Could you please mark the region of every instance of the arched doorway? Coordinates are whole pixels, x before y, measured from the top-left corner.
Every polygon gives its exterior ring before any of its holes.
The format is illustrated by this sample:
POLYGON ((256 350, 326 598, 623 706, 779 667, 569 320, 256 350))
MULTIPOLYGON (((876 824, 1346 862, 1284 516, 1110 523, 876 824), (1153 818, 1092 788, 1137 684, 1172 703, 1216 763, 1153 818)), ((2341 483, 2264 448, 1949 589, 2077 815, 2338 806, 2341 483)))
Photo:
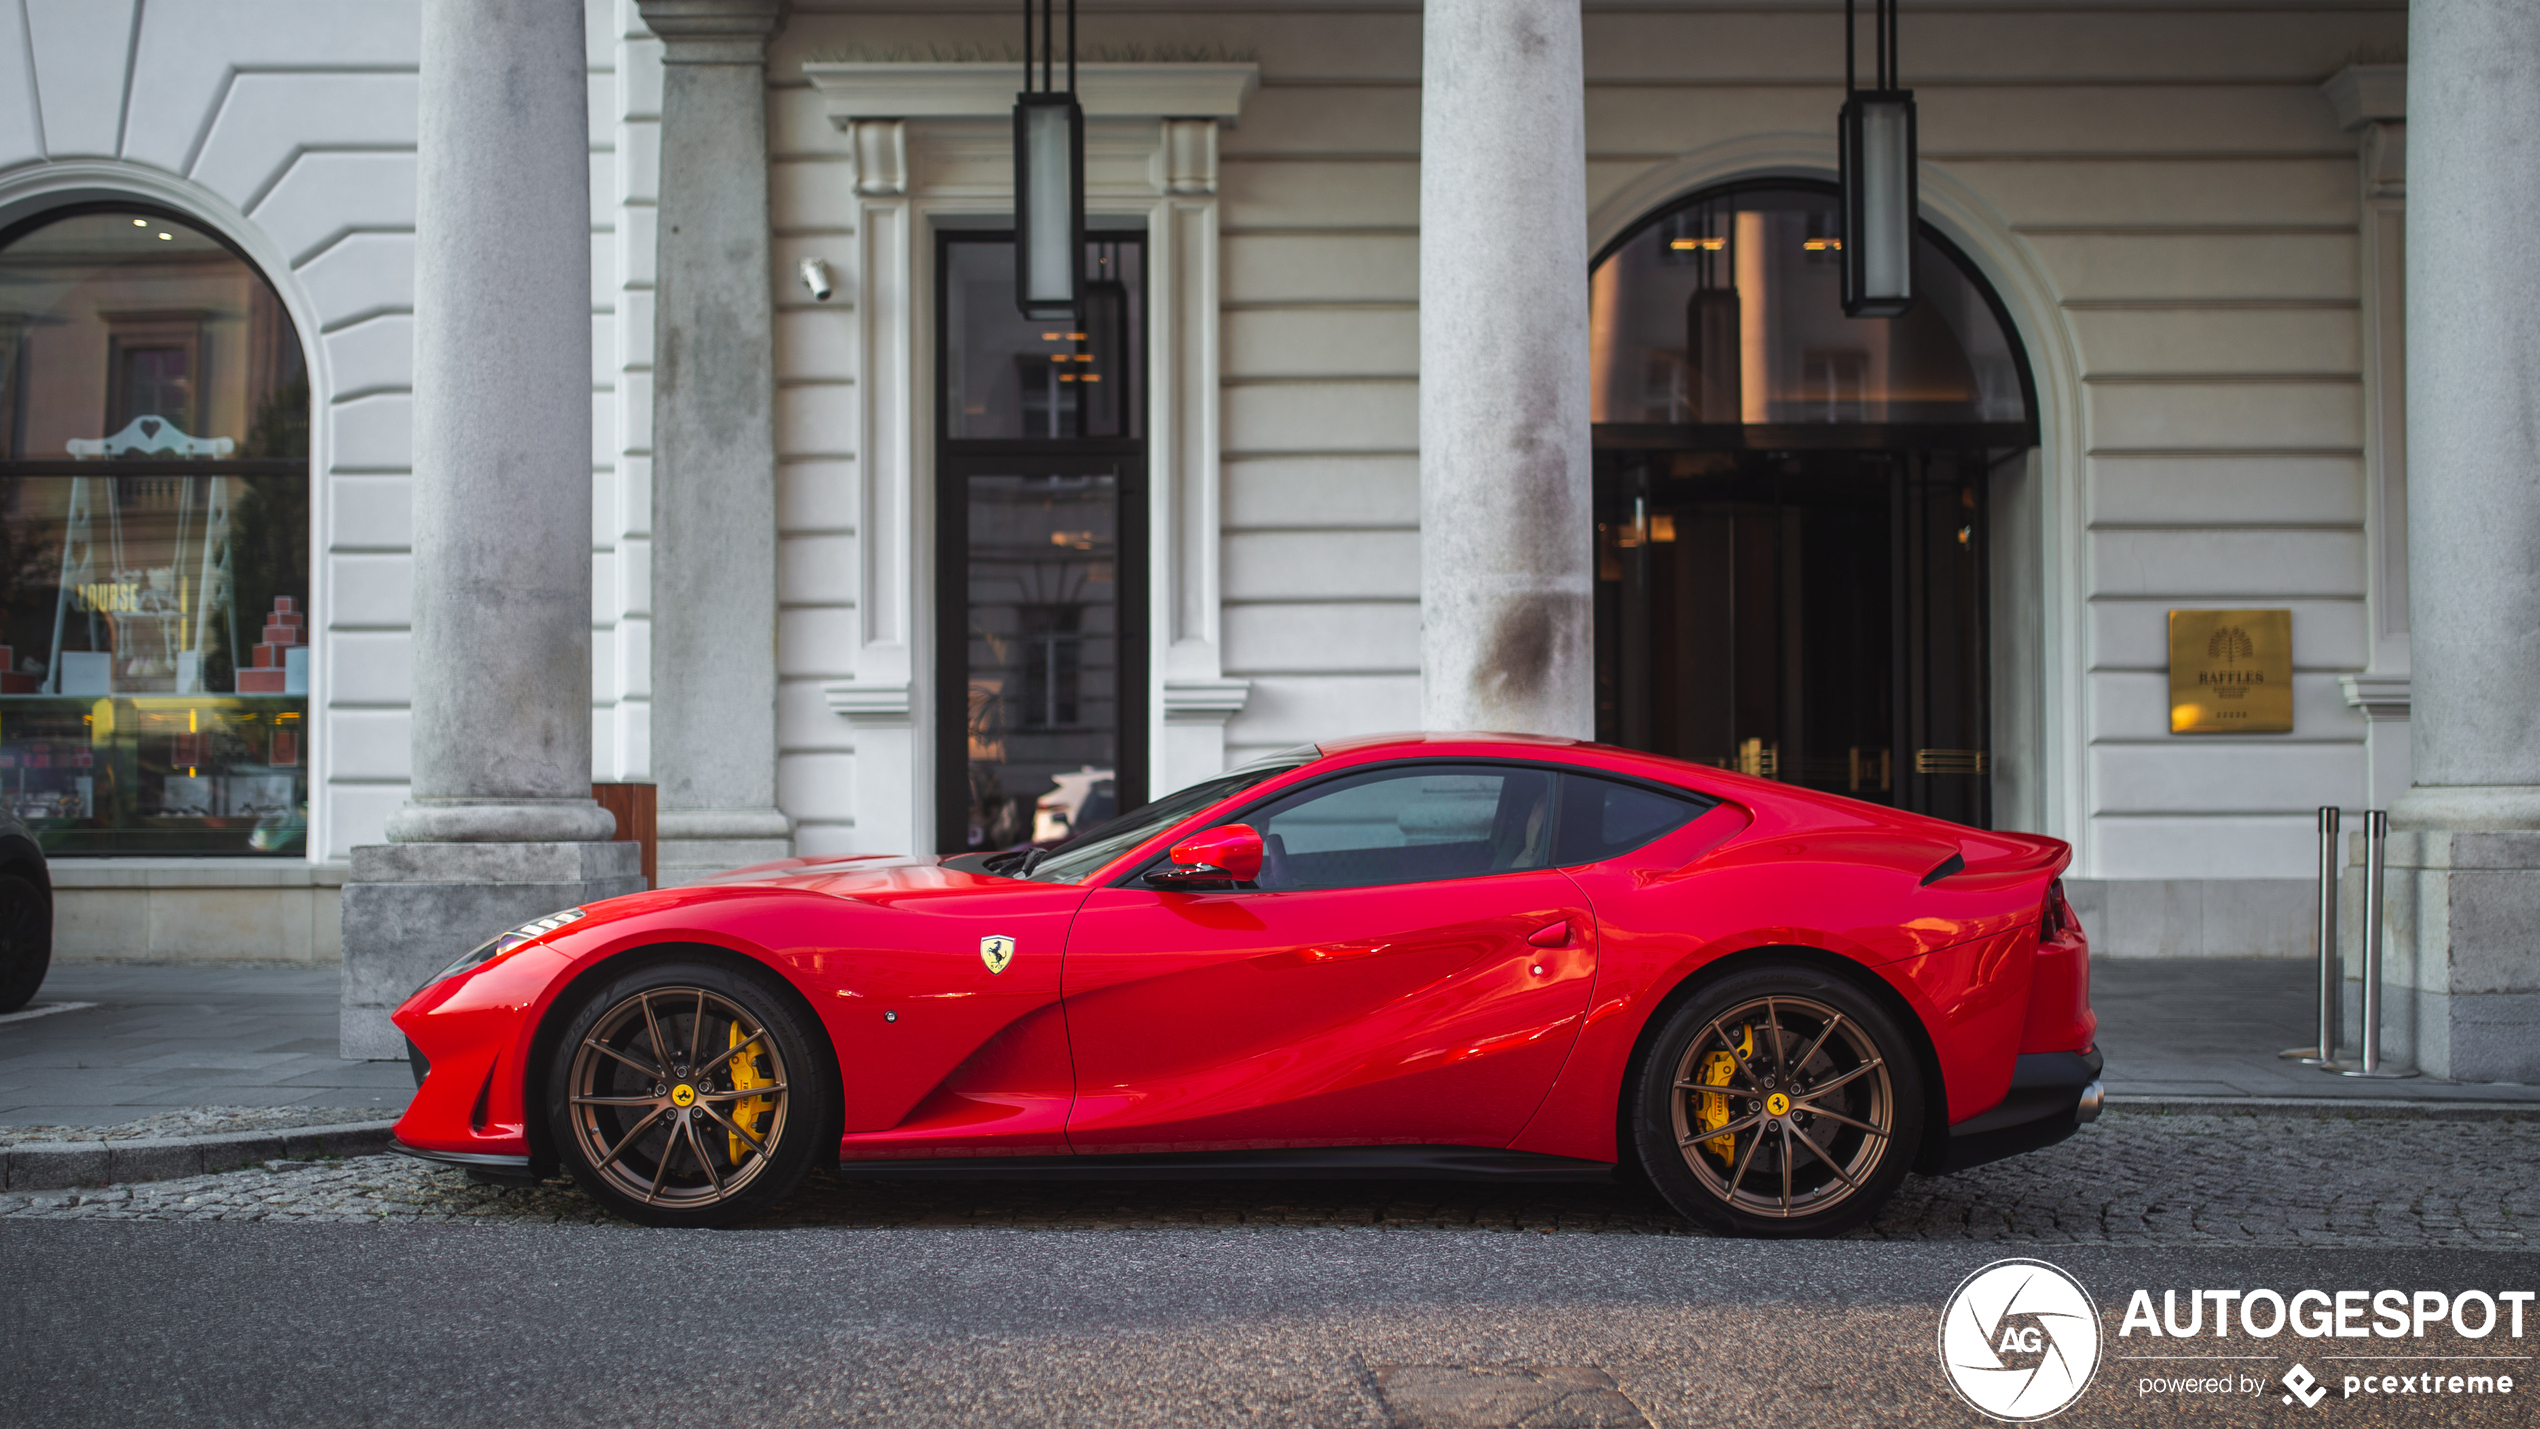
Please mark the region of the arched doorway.
POLYGON ((1707 190, 1651 215, 1600 254, 1592 270, 1591 344, 1598 562, 1598 735, 1602 739, 1982 825, 1990 822, 1989 497, 1995 473, 2036 444, 2035 400, 2024 352, 1997 299, 1953 246, 1923 224, 1913 260, 1917 303, 1896 319, 1846 318, 1841 309, 1838 195, 1832 186, 1784 180, 1707 190))

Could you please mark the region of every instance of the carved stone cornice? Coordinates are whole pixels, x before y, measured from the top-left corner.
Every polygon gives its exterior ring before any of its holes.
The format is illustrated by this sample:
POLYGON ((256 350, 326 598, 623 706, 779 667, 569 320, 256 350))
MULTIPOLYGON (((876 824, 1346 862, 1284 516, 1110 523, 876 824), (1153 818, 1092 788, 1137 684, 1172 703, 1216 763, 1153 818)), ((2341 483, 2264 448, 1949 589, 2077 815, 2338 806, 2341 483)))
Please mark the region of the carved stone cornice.
POLYGON ((1251 684, 1249 680, 1229 678, 1166 679, 1163 689, 1164 718, 1168 724, 1222 724, 1241 711, 1247 702, 1251 684))
POLYGON ((2344 68, 2321 85, 2342 129, 2355 130, 2368 123, 2404 122, 2406 115, 2406 64, 2355 64, 2344 68))
MULTIPOLYGON (((811 61, 802 66, 804 76, 820 94, 831 121, 842 129, 858 121, 875 119, 1004 118, 1011 113, 1020 84, 1020 63, 920 61, 811 61)), ((1077 66, 1076 94, 1087 118, 1212 118, 1232 128, 1249 96, 1260 86, 1257 63, 1158 62, 1152 63, 1098 62, 1077 66)))
POLYGON ((2364 673, 2340 676, 2341 690, 2346 703, 2361 710, 2369 721, 2404 720, 2409 717, 2411 706, 2410 676, 2403 674, 2397 675, 2364 673))
POLYGON ((2342 129, 2359 133, 2359 155, 2364 198, 2402 199, 2405 195, 2406 66, 2402 64, 2359 64, 2346 67, 2320 86, 2342 129))
POLYGON ((912 724, 913 691, 906 681, 882 681, 868 682, 850 679, 824 685, 824 695, 831 711, 859 727, 898 727, 912 724))

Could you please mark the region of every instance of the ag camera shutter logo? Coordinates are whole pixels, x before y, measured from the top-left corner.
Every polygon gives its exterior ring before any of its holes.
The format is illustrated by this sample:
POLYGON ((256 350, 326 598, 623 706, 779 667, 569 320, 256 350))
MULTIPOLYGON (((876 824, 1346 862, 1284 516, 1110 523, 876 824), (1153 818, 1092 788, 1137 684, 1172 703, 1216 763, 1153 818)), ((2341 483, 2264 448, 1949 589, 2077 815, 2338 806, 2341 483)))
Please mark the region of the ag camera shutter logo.
POLYGON ((1951 1387, 1974 1409, 2001 1422, 2026 1423, 2049 1419, 2074 1403, 2088 1386, 2101 1358, 2101 1324, 2093 1302, 2078 1281, 2059 1268, 2039 1260, 2013 1259, 1988 1264, 1963 1280, 1944 1308, 1938 1339, 1938 1354, 1951 1387))

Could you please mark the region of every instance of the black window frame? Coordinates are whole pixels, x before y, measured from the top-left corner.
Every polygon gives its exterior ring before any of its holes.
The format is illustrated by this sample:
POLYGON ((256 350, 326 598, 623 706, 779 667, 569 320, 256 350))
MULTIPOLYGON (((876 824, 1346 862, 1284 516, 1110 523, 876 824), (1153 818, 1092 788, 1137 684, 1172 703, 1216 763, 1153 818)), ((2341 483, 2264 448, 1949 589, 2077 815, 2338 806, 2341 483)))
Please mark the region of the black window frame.
MULTIPOLYGON (((951 249, 958 244, 1015 243, 1014 229, 938 228, 935 233, 935 474, 935 756, 936 851, 947 856, 968 853, 966 833, 970 803, 968 746, 969 482, 973 476, 1027 474, 1113 477, 1118 507, 1115 570, 1119 650, 1116 701, 1120 722, 1115 775, 1116 807, 1126 813, 1149 802, 1150 540, 1147 356, 1141 345, 1138 393, 1132 398, 1136 434, 1119 438, 956 439, 952 436, 950 288, 951 249)), ((1140 282, 1145 285, 1145 230, 1087 229, 1086 243, 1134 243, 1141 249, 1140 282)))

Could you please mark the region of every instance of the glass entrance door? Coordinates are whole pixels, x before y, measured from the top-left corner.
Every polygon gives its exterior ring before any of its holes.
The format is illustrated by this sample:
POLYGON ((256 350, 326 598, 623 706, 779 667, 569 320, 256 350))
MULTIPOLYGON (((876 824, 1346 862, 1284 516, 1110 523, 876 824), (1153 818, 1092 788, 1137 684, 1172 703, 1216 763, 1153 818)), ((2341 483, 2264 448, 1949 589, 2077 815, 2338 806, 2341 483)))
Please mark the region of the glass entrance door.
POLYGON ((937 845, 945 854, 1052 844, 1145 801, 1147 660, 1145 464, 1140 397, 1141 263, 1134 235, 1104 235, 1086 245, 1086 307, 1072 322, 1022 319, 1013 300, 1014 255, 1010 234, 946 233, 939 251, 943 359, 937 468, 937 845))
POLYGON ((1990 820, 1986 669, 1986 453, 1973 451, 1601 452, 1597 471, 1599 739, 1980 825, 1990 820))
POLYGON ((965 539, 961 594, 960 679, 957 738, 944 763, 962 782, 943 791, 947 853, 1053 844, 1144 799, 1124 774, 1144 762, 1128 757, 1144 728, 1123 718, 1137 688, 1143 688, 1143 625, 1122 581, 1125 493, 1139 489, 1115 461, 1043 459, 1037 462, 969 459, 945 487, 960 486, 959 528, 965 539))

